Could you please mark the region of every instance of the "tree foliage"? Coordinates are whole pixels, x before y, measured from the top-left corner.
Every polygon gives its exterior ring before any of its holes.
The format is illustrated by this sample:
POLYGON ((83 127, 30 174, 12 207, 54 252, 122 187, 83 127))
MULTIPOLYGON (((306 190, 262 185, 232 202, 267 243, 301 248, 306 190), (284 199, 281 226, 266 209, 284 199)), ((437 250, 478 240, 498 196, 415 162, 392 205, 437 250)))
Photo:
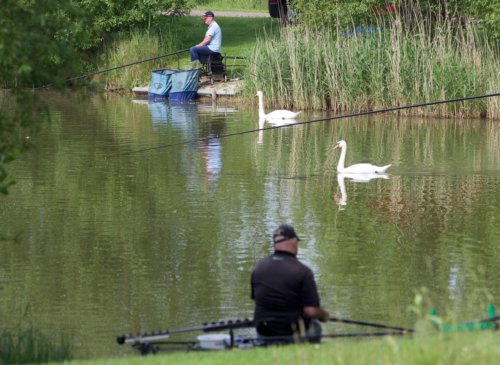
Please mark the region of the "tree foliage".
POLYGON ((39 86, 39 83, 50 78, 55 78, 68 70, 68 66, 76 59, 76 52, 72 45, 78 24, 79 11, 70 0, 39 0, 35 1, 19 0, 3 0, 0 9, 0 86, 11 88, 30 86, 39 86))
POLYGON ((174 13, 184 13, 188 6, 188 0, 74 0, 81 10, 86 14, 83 31, 88 35, 86 42, 79 44, 80 49, 88 49, 97 46, 102 42, 106 35, 112 32, 128 29, 134 26, 149 24, 159 17, 163 12, 174 13))

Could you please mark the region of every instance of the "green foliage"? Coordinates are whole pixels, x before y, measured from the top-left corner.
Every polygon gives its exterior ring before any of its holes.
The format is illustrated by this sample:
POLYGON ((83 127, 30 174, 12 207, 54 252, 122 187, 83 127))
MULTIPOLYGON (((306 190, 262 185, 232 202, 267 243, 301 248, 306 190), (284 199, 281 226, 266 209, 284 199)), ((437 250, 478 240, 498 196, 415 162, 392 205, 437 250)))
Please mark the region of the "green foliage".
POLYGON ((187 0, 146 0, 142 1, 132 0, 74 0, 85 14, 84 28, 80 31, 87 34, 86 42, 77 44, 81 49, 89 49, 100 45, 107 35, 112 32, 125 30, 129 30, 133 27, 140 26, 148 26, 160 17, 163 12, 167 11, 169 14, 182 13, 186 11, 188 2, 187 0))
POLYGON ((335 27, 338 29, 345 29, 354 25, 363 25, 370 24, 375 17, 375 13, 372 11, 374 7, 386 5, 384 1, 376 0, 336 0, 332 1, 316 0, 293 0, 293 9, 296 11, 301 22, 303 21, 309 25, 325 27, 335 27))
POLYGON ((217 11, 249 11, 268 12, 268 0, 230 0, 232 1, 224 0, 194 0, 193 8, 201 10, 206 10, 210 9, 215 11, 217 17, 217 11))
POLYGON ((33 1, 3 0, 0 10, 0 86, 12 88, 17 87, 38 86, 50 79, 55 79, 72 71, 76 58, 76 52, 72 45, 78 24, 79 11, 70 0, 41 0, 33 1))

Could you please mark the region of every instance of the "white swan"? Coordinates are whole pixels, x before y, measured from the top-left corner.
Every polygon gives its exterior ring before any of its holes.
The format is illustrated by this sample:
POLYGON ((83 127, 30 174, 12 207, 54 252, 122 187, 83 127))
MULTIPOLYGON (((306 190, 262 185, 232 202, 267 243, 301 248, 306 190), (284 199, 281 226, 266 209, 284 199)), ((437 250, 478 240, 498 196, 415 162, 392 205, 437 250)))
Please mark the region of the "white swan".
POLYGON ((337 172, 345 173, 366 174, 380 174, 385 172, 392 164, 387 165, 383 166, 378 166, 367 163, 363 163, 352 165, 346 168, 344 166, 345 159, 347 146, 345 140, 340 140, 335 144, 334 149, 341 148, 341 155, 338 164, 337 168, 337 172))
POLYGON ((269 113, 265 115, 264 109, 263 92, 258 90, 256 96, 258 96, 259 104, 259 120, 266 120, 271 123, 273 122, 278 123, 278 121, 288 120, 295 119, 302 111, 297 112, 293 112, 288 110, 276 110, 269 113))

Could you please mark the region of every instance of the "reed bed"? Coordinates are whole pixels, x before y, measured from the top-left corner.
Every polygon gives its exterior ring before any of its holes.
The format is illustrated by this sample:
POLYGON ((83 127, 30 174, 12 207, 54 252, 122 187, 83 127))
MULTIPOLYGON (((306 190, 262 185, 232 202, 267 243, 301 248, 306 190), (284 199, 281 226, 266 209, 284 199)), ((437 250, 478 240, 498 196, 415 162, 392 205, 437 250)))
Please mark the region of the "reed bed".
MULTIPOLYGON (((264 90, 268 101, 277 107, 300 109, 320 109, 338 112, 357 111, 499 92, 500 74, 499 50, 480 37, 473 24, 468 23, 458 28, 447 22, 426 22, 417 18, 410 27, 404 25, 401 18, 395 17, 384 25, 380 24, 369 33, 350 35, 331 29, 322 29, 305 26, 284 27, 278 36, 265 35, 257 41, 249 60, 250 68, 247 76, 250 88, 264 90)), ((450 103, 418 110, 414 109, 400 112, 406 114, 430 114, 442 117, 454 116, 500 118, 500 97, 462 103, 450 103)))
POLYGON ((60 340, 57 344, 39 331, 30 326, 18 329, 15 333, 4 331, 0 333, 0 364, 28 364, 53 362, 69 360, 72 358, 71 351, 71 346, 68 339, 61 336, 60 340))

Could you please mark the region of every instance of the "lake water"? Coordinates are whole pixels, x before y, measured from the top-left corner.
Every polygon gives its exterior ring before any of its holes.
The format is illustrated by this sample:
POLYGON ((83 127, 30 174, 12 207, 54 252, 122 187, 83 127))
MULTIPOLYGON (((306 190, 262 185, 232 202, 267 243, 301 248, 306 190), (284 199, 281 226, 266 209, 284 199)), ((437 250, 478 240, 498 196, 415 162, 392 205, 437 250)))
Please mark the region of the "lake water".
MULTIPOLYGON (((0 329, 12 329, 29 320, 42 332, 57 341, 62 335, 71 340, 75 357, 86 358, 128 355, 134 352, 115 343, 118 335, 197 325, 219 319, 252 317, 253 306, 249 289, 250 273, 256 261, 271 252, 270 236, 279 223, 293 223, 301 239, 299 257, 315 271, 323 305, 338 317, 413 327, 416 316, 408 310, 421 288, 428 288, 424 297, 444 315, 452 311, 465 320, 486 317, 488 302, 500 306, 500 123, 492 121, 406 118, 393 115, 340 119, 207 140, 202 139, 258 129, 258 110, 205 101, 182 105, 135 103, 130 96, 45 93, 54 118, 30 139, 34 147, 8 166, 17 179, 8 196, 0 196, 0 329), (331 149, 340 138, 348 142, 346 164, 369 162, 380 165, 392 163, 388 177, 359 182, 335 173, 340 151, 331 149)), ((302 113, 300 121, 323 119, 327 114, 302 113)), ((327 324, 323 331, 338 331, 336 324, 327 324)))

